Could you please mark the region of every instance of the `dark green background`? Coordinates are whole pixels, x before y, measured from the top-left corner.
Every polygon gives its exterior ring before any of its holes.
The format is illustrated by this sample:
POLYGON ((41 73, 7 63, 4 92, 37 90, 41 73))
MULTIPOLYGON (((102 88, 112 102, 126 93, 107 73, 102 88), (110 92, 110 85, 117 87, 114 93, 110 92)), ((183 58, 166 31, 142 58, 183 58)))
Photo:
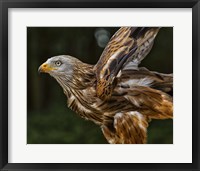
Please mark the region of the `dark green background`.
MULTIPOLYGON (((90 121, 86 121, 78 116, 78 115, 66 107, 66 98, 61 88, 55 80, 47 74, 38 74, 38 67, 50 57, 58 55, 67 54, 78 58, 84 62, 92 64, 95 64, 99 58, 104 48, 99 47, 99 42, 104 44, 107 38, 110 38, 118 28, 116 27, 103 28, 85 27, 28 27, 27 30, 27 76, 28 84, 27 100, 28 104, 27 119, 27 144, 63 144, 67 143, 74 144, 83 144, 87 143, 96 144, 107 143, 99 127, 90 121)), ((169 28, 162 28, 157 36, 152 50, 146 59, 142 62, 141 66, 144 66, 151 70, 167 73, 173 73, 173 28, 169 28)), ((173 143, 173 120, 152 120, 148 129, 148 143, 159 144, 173 143)))

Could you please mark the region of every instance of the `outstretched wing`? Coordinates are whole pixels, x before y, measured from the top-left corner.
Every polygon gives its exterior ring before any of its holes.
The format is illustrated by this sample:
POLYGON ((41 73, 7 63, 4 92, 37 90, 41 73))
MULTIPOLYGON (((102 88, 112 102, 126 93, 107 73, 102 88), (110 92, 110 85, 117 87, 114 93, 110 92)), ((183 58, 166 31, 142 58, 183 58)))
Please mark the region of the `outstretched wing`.
POLYGON ((171 96, 173 93, 173 74, 165 74, 153 71, 149 71, 147 68, 143 67, 137 67, 137 69, 136 69, 130 65, 129 64, 125 66, 121 72, 121 74, 120 78, 118 82, 118 86, 125 87, 133 87, 138 85, 143 86, 150 87, 170 94, 171 96))
POLYGON ((104 100, 110 97, 110 96, 115 85, 114 81, 118 74, 120 70, 130 62, 131 62, 131 65, 139 66, 138 65, 150 51, 153 45, 154 40, 160 28, 156 27, 121 27, 113 36, 106 47, 97 63, 94 68, 96 72, 97 82, 97 86, 96 88, 97 92, 97 96, 104 100))
POLYGON ((140 113, 136 111, 130 111, 132 112, 122 113, 117 113, 114 117, 114 124, 113 122, 114 131, 109 129, 110 128, 104 125, 102 127, 102 131, 105 137, 108 141, 109 143, 114 144, 142 144, 146 143, 147 136, 147 132, 148 122, 146 117, 140 113))

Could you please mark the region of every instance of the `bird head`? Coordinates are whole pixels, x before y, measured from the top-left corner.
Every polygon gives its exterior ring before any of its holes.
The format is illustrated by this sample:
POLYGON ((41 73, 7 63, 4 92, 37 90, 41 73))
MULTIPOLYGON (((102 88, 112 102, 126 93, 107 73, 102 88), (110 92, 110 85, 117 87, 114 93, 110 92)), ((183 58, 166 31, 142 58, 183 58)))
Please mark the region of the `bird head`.
POLYGON ((70 77, 72 76, 74 70, 74 66, 76 63, 77 59, 73 57, 66 55, 61 55, 59 56, 55 56, 50 58, 39 67, 38 70, 39 73, 47 73, 54 77, 58 76, 63 75, 70 77))
POLYGON ((90 65, 82 62, 78 59, 68 55, 62 55, 58 56, 55 56, 50 58, 39 67, 38 70, 39 73, 47 73, 54 77, 63 88, 64 89, 66 89, 66 85, 67 86, 75 88, 80 88, 87 87, 89 83, 93 84, 94 79, 93 65, 90 65))

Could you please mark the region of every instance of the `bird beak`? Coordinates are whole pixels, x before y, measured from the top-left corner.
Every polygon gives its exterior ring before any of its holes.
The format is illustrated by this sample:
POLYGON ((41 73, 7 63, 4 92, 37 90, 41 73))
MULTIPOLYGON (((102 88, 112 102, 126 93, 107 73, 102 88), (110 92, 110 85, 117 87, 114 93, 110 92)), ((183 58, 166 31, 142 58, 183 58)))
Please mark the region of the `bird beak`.
POLYGON ((45 63, 43 63, 38 69, 39 74, 40 73, 44 72, 42 73, 48 73, 50 71, 55 70, 55 68, 49 66, 49 64, 45 63))

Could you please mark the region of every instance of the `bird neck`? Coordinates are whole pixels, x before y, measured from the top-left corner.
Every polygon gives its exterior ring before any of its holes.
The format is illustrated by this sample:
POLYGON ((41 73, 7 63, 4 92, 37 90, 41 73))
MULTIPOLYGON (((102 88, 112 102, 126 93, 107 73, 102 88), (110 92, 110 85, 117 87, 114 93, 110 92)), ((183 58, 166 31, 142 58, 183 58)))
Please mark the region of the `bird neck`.
POLYGON ((75 89, 80 89, 82 90, 89 87, 94 85, 95 79, 95 73, 93 67, 94 69, 93 65, 85 64, 86 63, 81 63, 81 65, 76 65, 74 68, 73 76, 71 80, 72 85, 69 86, 75 89))
POLYGON ((70 79, 65 76, 57 77, 56 78, 56 79, 63 89, 64 93, 67 97, 67 103, 68 107, 77 113, 83 118, 91 120, 97 124, 101 124, 102 122, 102 117, 101 112, 93 107, 92 106, 96 101, 95 80, 95 75, 93 71, 93 67, 89 65, 88 66, 87 68, 83 67, 80 69, 75 70, 72 78, 70 79))
POLYGON ((64 91, 64 92, 68 98, 68 94, 72 93, 74 91, 78 91, 86 89, 89 87, 90 87, 94 86, 95 82, 95 74, 93 69, 93 65, 86 64, 82 63, 80 67, 80 65, 74 66, 73 75, 69 78, 67 75, 63 74, 55 77, 55 78, 59 84, 60 84, 64 91))

